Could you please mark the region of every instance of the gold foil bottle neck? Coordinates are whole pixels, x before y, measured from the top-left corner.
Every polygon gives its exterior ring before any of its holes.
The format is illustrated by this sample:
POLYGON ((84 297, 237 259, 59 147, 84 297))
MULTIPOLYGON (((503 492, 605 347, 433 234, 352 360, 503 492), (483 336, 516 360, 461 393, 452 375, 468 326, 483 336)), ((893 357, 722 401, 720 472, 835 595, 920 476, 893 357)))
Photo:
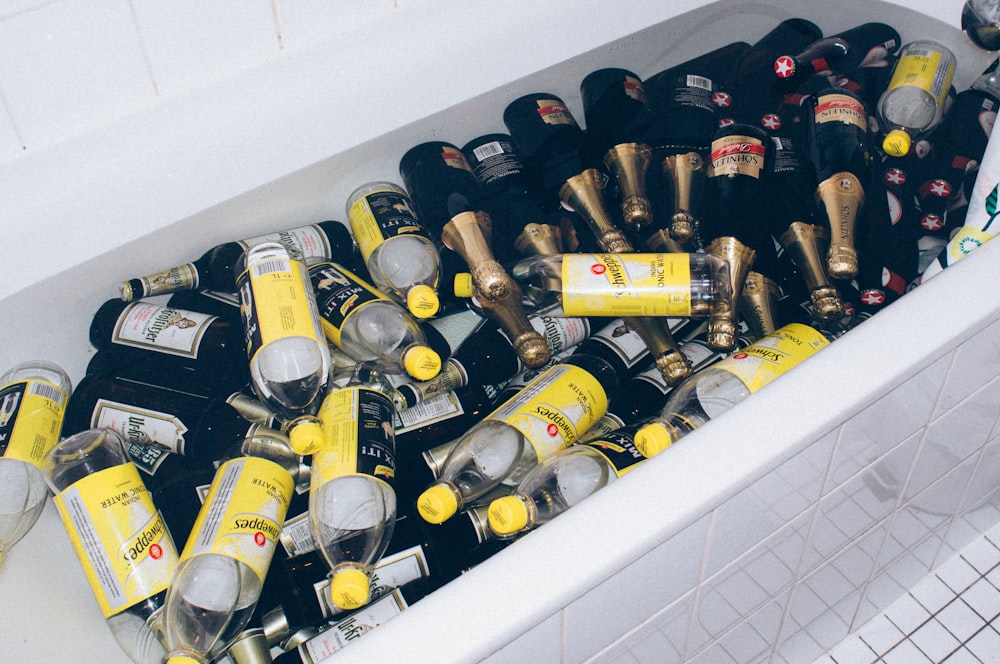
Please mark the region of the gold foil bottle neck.
POLYGON ((721 297, 714 300, 705 342, 714 350, 726 352, 735 349, 737 341, 739 306, 745 282, 756 256, 756 251, 745 245, 733 236, 723 236, 713 239, 706 251, 727 262, 729 269, 730 286, 727 297, 721 297))
POLYGON ((817 201, 826 214, 830 228, 830 245, 827 255, 827 271, 830 277, 836 279, 850 279, 856 277, 858 270, 858 258, 854 240, 854 234, 857 217, 864 200, 864 189, 859 179, 852 173, 844 171, 835 174, 818 184, 816 192, 817 201))
POLYGON ((559 195, 561 202, 575 212, 585 221, 603 250, 612 253, 632 253, 634 249, 622 231, 615 226, 607 212, 604 202, 604 189, 600 173, 595 169, 591 168, 569 178, 560 189, 559 195))
POLYGON ((795 220, 778 239, 782 246, 789 254, 801 273, 809 290, 814 312, 820 319, 829 320, 841 318, 844 314, 844 306, 839 294, 831 284, 827 273, 826 256, 829 245, 829 231, 824 227, 795 220))
POLYGON ((511 288, 511 278, 494 256, 489 242, 490 232, 489 217, 481 213, 467 211, 454 216, 442 227, 441 238, 443 243, 462 257, 469 267, 474 282, 481 297, 488 299, 501 299, 507 297, 511 288))
POLYGON ((740 310, 750 329, 755 338, 760 338, 772 333, 778 328, 777 319, 775 309, 780 293, 778 286, 773 280, 758 272, 752 270, 747 273, 740 302, 740 310))
POLYGON ((652 150, 648 145, 631 142, 615 145, 606 152, 603 161, 616 181, 622 193, 621 211, 623 220, 628 227, 638 230, 647 227, 652 221, 651 207, 646 192, 646 173, 652 157, 652 150))
POLYGON ((706 174, 705 161, 697 151, 692 151, 665 157, 662 164, 662 173, 669 178, 673 185, 673 210, 669 232, 672 238, 680 242, 688 242, 694 239, 698 232, 700 221, 697 209, 701 201, 706 174))
POLYGON ((810 295, 815 315, 819 318, 825 320, 837 320, 841 318, 845 315, 845 311, 843 302, 839 292, 833 286, 820 288, 811 291, 810 295))
POLYGON ((525 225, 515 240, 515 249, 524 256, 541 255, 551 255, 563 253, 562 230, 554 225, 536 223, 532 222, 525 225))
POLYGON ((655 365, 661 374, 670 386, 677 386, 693 374, 693 370, 687 358, 678 350, 672 350, 665 354, 658 356, 655 361, 655 365))

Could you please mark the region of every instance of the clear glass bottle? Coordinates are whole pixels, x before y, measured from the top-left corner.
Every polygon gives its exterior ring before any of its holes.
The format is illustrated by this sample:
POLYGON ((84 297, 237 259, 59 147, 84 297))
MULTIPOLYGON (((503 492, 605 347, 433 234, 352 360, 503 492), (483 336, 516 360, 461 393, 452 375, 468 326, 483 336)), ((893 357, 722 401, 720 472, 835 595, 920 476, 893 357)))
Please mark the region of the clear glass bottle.
POLYGON ((913 142, 929 135, 943 120, 946 100, 950 90, 956 67, 956 59, 953 53, 944 45, 932 40, 917 40, 906 44, 901 48, 890 81, 878 101, 877 112, 883 134, 882 149, 888 156, 901 157, 908 153, 913 142))
POLYGON ((59 440, 66 406, 72 389, 70 378, 62 368, 53 363, 45 361, 28 361, 16 365, 0 376, 0 565, 6 554, 35 524, 45 504, 48 492, 41 468, 46 454, 59 440))
POLYGON ((253 613, 281 531, 293 490, 294 480, 282 466, 270 460, 253 457, 238 457, 219 466, 169 586, 164 606, 164 638, 167 654, 163 661, 172 664, 193 663, 206 664, 223 651, 245 628, 253 613))
POLYGON ((244 260, 236 270, 252 385, 259 398, 276 413, 291 419, 313 406, 327 384, 331 361, 314 294, 305 265, 294 259, 283 245, 275 242, 264 242, 248 249, 244 260))
POLYGON ((430 318, 438 312, 439 299, 436 291, 440 274, 440 256, 431 233, 419 220, 411 200, 403 188, 390 182, 376 181, 359 186, 348 198, 346 205, 347 215, 372 281, 384 292, 405 305, 410 313, 417 318, 430 318))
POLYGON ((160 664, 163 660, 163 609, 167 587, 179 563, 176 547, 136 468, 127 455, 124 442, 115 432, 107 429, 90 429, 66 438, 51 449, 46 456, 44 470, 63 524, 112 634, 124 652, 137 664, 160 664))

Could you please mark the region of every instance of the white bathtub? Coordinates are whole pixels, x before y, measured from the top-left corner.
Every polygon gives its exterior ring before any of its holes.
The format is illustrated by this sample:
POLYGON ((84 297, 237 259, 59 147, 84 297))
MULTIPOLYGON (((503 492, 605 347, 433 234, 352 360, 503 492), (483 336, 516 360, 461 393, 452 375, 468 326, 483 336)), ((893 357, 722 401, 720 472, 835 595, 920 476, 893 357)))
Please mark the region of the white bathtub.
MULTIPOLYGON (((339 654, 337 662, 739 662, 809 663, 1000 519, 1000 444, 996 441, 1000 388, 1000 245, 990 244, 851 332, 830 348, 627 477, 429 597, 339 654)), ((960 59, 957 87, 962 90, 992 59, 957 31, 961 1, 803 3, 783 0, 711 3, 651 0, 563 3, 511 2, 472 13, 458 0, 421 3, 384 24, 381 33, 350 34, 291 53, 203 90, 165 100, 133 116, 0 165, 0 219, 6 235, 0 269, 0 328, 4 365, 38 357, 60 362, 78 381, 90 355, 86 331, 90 316, 122 279, 190 260, 215 243, 329 218, 342 219, 345 197, 358 184, 375 179, 398 180, 398 159, 408 147, 432 138, 461 143, 480 134, 503 130, 501 110, 520 93, 554 91, 582 118, 577 85, 586 73, 602 66, 624 66, 644 77, 736 38, 752 43, 785 17, 811 18, 828 34, 871 20, 889 21, 908 39, 931 36, 953 47, 960 59)), ((51 504, 0 569, 0 595, 5 611, 0 647, 6 661, 126 661, 108 632, 51 504)))

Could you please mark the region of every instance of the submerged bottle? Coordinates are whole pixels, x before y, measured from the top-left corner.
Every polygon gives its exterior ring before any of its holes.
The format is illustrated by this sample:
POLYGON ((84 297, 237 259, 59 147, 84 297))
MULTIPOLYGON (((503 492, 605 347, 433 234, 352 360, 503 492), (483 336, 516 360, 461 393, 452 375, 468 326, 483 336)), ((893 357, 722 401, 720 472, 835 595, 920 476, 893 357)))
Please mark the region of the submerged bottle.
POLYGON ((439 299, 436 291, 440 274, 440 257, 431 233, 419 220, 409 197, 403 188, 390 182, 377 181, 365 184, 355 190, 347 199, 347 214, 361 253, 373 282, 384 292, 404 304, 410 313, 417 318, 430 318, 439 311, 439 299))
POLYGON ((283 245, 273 242, 265 242, 249 248, 236 271, 252 386, 261 401, 277 413, 291 419, 314 405, 328 381, 331 361, 308 271, 302 262, 293 258, 283 245))
POLYGON ((42 468, 46 453, 59 441, 66 405, 72 389, 71 380, 64 370, 56 364, 45 361, 28 361, 16 365, 0 376, 0 565, 6 554, 35 524, 45 504, 48 493, 42 468))
POLYGON ((607 362, 594 356, 579 355, 569 358, 548 368, 515 395, 503 403, 482 421, 467 431, 456 443, 442 465, 436 481, 418 497, 417 512, 428 523, 444 523, 471 502, 502 484, 513 488, 534 465, 574 442, 603 415, 619 388, 619 378, 607 362))
POLYGON ((105 429, 90 429, 66 438, 51 449, 46 456, 44 468, 61 519, 107 624, 120 647, 136 664, 160 664, 163 659, 163 609, 167 588, 178 564, 177 549, 136 468, 129 460, 122 440, 115 432, 105 429))
POLYGON ((941 122, 944 116, 946 100, 950 90, 956 67, 956 57, 946 46, 932 40, 920 40, 906 43, 900 51, 890 81, 878 101, 877 112, 883 134, 882 149, 888 156, 901 157, 908 153, 913 142, 930 134, 941 122))
POLYGON ((313 290, 316 296, 322 326, 327 339, 358 362, 376 363, 383 371, 399 374, 405 373, 418 380, 427 380, 437 375, 441 368, 441 357, 428 343, 424 330, 407 310, 352 272, 334 263, 322 262, 310 266, 309 273, 313 290))
POLYGON ((221 244, 210 249, 194 261, 143 277, 131 279, 120 284, 121 299, 128 302, 138 299, 162 294, 206 289, 229 293, 236 292, 233 272, 244 256, 246 249, 265 241, 281 242, 292 256, 302 261, 313 259, 333 259, 349 263, 356 253, 355 243, 345 225, 337 221, 324 221, 319 223, 290 229, 252 238, 221 244))
POLYGON ((845 74, 859 68, 878 66, 888 66, 887 58, 897 50, 901 42, 899 33, 890 25, 878 22, 868 22, 847 30, 818 39, 796 54, 781 55, 774 62, 775 75, 793 84, 800 84, 811 76, 845 74))
POLYGON ((252 457, 238 457, 219 466, 169 586, 164 607, 165 645, 168 652, 163 661, 173 664, 206 664, 219 654, 244 630, 253 613, 276 546, 293 490, 294 481, 285 469, 270 460, 252 457))

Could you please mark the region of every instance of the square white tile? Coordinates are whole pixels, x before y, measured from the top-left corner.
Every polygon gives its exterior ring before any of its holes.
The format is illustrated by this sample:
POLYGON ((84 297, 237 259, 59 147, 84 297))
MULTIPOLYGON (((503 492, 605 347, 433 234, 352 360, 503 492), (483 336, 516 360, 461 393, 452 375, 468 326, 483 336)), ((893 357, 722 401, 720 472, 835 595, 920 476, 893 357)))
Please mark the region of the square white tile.
POLYGON ((830 656, 835 664, 871 664, 877 661, 878 656, 866 643, 859 639, 846 639, 831 651, 830 656))
POLYGON ((923 624, 909 636, 909 640, 913 643, 933 662, 940 662, 961 646, 961 642, 940 623, 935 618, 923 624))
POLYGON ((973 636, 966 642, 965 647, 985 664, 1000 664, 1000 633, 991 627, 987 627, 973 636))
POLYGON ((975 656, 967 649, 963 646, 950 655, 942 664, 983 664, 982 660, 975 656))
POLYGON ((906 593, 886 608, 885 614, 903 633, 907 635, 913 632, 921 625, 931 618, 931 614, 910 595, 906 593))
POLYGON ((980 576, 972 566, 960 555, 956 555, 939 567, 935 573, 944 583, 956 593, 960 593, 977 580, 980 576))
POLYGON ((910 641, 903 641, 882 656, 882 661, 886 664, 935 664, 925 655, 910 641))
POLYGON ((960 600, 964 602, 986 621, 991 622, 1000 614, 1000 591, 985 577, 974 583, 962 593, 960 600))
POLYGON ((858 630, 858 637, 879 655, 887 652, 898 643, 905 638, 905 634, 884 614, 879 614, 858 630))
POLYGON ((936 614, 935 618, 960 641, 964 643, 974 634, 983 628, 986 624, 985 620, 964 602, 957 599, 946 606, 936 614))
POLYGON ((928 575, 910 589, 910 593, 928 612, 932 614, 937 612, 956 597, 956 593, 949 587, 936 575, 928 575))
POLYGON ((981 574, 986 574, 1000 563, 1000 551, 995 544, 985 537, 981 537, 974 541, 964 548, 960 555, 976 570, 981 574))
POLYGON ((938 417, 1000 374, 1000 336, 998 323, 994 323, 975 335, 951 354, 954 356, 944 381, 940 382, 941 387, 940 398, 935 408, 935 417, 938 417))

